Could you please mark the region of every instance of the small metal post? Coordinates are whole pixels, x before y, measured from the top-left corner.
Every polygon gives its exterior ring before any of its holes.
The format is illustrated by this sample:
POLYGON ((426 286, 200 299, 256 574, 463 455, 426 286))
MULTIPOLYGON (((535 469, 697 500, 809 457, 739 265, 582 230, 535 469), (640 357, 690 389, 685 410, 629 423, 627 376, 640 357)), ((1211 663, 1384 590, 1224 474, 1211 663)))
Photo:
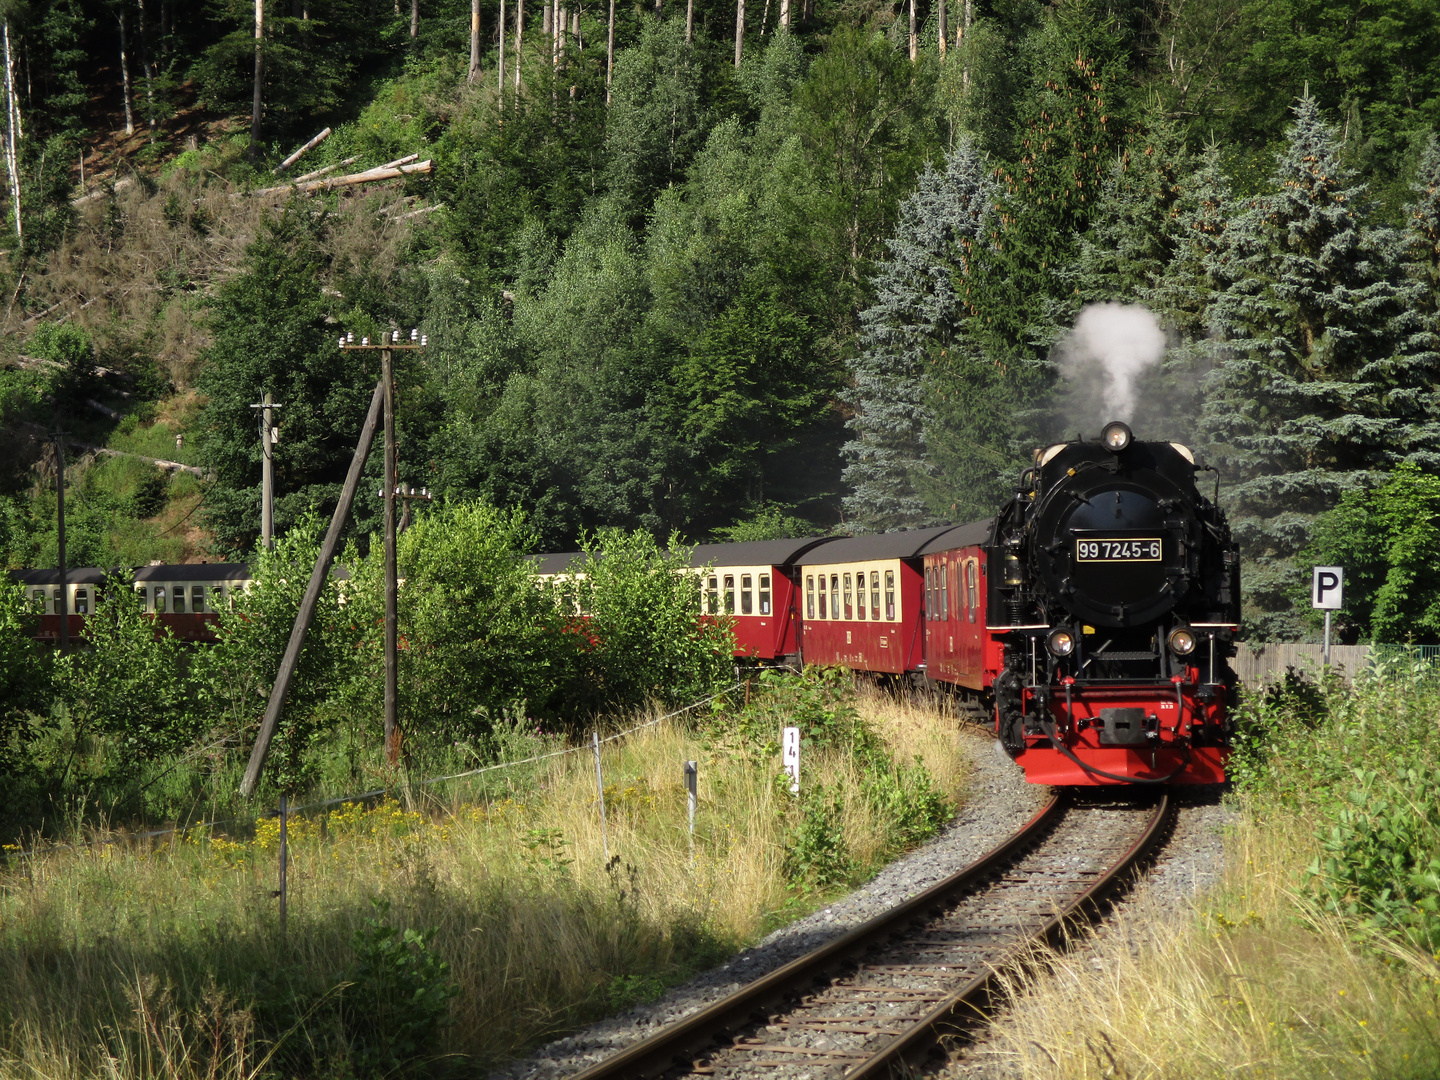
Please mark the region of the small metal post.
POLYGON ((690 866, 693 870, 695 861, 694 849, 695 820, 697 804, 698 778, 698 764, 695 760, 685 762, 684 777, 688 798, 689 852, 690 866))
POLYGON ((609 863, 608 842, 605 802, 603 784, 603 776, 601 764, 600 743, 597 731, 592 733, 600 811, 602 834, 602 845, 605 861, 609 863))
POLYGON ((1324 637, 1323 652, 1323 663, 1327 670, 1331 662, 1331 652, 1330 648, 1331 638, 1331 622, 1332 614, 1330 609, 1325 609, 1325 616, 1324 637))
MULTIPOLYGON (((250 406, 258 411, 261 429, 262 469, 261 546, 268 550, 273 548, 273 516, 274 494, 273 467, 273 410, 282 407, 273 401, 273 393, 266 391, 261 402, 250 406)), ((179 446, 177 435, 177 451, 179 446)))
POLYGON ((282 793, 280 797, 279 869, 279 916, 282 935, 286 933, 287 915, 288 822, 288 797, 282 793))

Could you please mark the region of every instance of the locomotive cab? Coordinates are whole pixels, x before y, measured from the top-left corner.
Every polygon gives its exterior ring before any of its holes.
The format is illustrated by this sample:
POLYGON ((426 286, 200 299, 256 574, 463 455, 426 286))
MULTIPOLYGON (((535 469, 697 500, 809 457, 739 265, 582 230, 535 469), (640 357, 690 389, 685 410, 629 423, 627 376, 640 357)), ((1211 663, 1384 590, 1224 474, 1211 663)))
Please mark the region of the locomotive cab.
POLYGON ((1038 451, 1015 496, 998 519, 988 548, 991 632, 1004 643, 1004 667, 995 680, 996 722, 1002 742, 1035 783, 1212 782, 1223 778, 1223 751, 1228 738, 1225 704, 1233 694, 1234 677, 1228 663, 1239 612, 1238 557, 1223 515, 1197 485, 1195 455, 1178 443, 1137 441, 1126 424, 1111 423, 1098 441, 1074 440, 1038 451))

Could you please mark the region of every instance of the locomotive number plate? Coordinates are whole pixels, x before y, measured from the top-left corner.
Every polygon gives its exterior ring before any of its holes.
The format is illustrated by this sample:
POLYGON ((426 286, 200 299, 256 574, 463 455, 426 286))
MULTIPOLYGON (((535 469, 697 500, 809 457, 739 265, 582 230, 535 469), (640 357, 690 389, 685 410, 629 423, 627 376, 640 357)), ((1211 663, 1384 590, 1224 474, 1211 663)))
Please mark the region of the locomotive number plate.
POLYGON ((1162 544, 1160 538, 1132 538, 1124 539, 1075 540, 1075 557, 1077 562, 1140 562, 1161 561, 1162 544))

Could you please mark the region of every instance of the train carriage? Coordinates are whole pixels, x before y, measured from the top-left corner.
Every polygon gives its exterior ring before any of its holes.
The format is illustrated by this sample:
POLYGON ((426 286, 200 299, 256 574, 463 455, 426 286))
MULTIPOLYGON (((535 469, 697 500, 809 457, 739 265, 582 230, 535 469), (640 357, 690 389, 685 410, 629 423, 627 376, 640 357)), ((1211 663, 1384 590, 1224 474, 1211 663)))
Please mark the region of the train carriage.
POLYGON ((842 665, 858 670, 897 675, 925 670, 925 625, 923 553, 932 542, 960 527, 947 525, 933 528, 837 539, 804 553, 796 560, 802 598, 802 651, 805 664, 842 665))
POLYGON ((985 692, 1004 659, 1001 648, 986 631, 986 586, 988 571, 985 549, 993 528, 993 518, 952 528, 925 546, 923 553, 926 620, 925 670, 931 680, 956 686, 977 695, 985 692))
POLYGON ((735 656, 769 662, 781 661, 798 654, 801 622, 795 563, 802 555, 835 541, 826 537, 804 538, 701 545, 694 550, 690 565, 702 574, 703 611, 708 615, 730 615, 736 643, 735 656))
POLYGON ((68 611, 67 632, 72 641, 83 635, 85 616, 94 611, 105 576, 105 571, 95 567, 80 567, 68 571, 63 599, 58 569, 36 569, 13 571, 11 581, 24 586, 28 597, 41 611, 34 638, 52 645, 58 644, 62 613, 68 611))

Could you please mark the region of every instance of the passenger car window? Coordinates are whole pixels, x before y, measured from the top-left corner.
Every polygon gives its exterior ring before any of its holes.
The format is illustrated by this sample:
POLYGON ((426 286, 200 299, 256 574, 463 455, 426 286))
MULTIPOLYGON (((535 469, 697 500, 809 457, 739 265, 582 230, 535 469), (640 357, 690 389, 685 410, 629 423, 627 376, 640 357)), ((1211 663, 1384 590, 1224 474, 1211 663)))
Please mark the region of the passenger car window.
POLYGON ((184 613, 186 609, 186 588, 182 585, 174 587, 173 594, 173 609, 174 613, 184 613))
POLYGON ((827 619, 827 597, 825 585, 825 579, 822 574, 819 581, 819 602, 818 604, 819 614, 818 618, 822 620, 827 619))
POLYGON ((77 588, 75 594, 75 613, 83 615, 88 613, 89 599, 88 594, 88 590, 84 588, 77 588))
POLYGON ((893 622, 896 618, 895 587, 894 570, 886 570, 885 575, 885 597, 886 619, 893 622))
POLYGON ((734 615, 735 611, 735 582, 734 575, 725 575, 723 579, 724 591, 724 607, 725 613, 734 615))
POLYGON ((870 571, 870 588, 871 616, 872 620, 880 620, 881 599, 879 571, 870 571))
POLYGON ((153 589, 153 611, 156 613, 165 613, 167 609, 166 604, 166 588, 163 586, 155 586, 153 589))
POLYGON ((812 619, 816 618, 814 575, 807 575, 805 580, 806 584, 806 617, 812 619))
POLYGON ((969 609, 968 621, 972 623, 976 621, 978 608, 978 590, 977 581, 978 561, 973 559, 967 562, 967 576, 969 596, 968 611, 969 609))
POLYGON ((191 612, 198 613, 204 612, 205 608, 204 603, 204 587, 197 585, 191 587, 191 612))
POLYGON ((771 578, 769 574, 762 574, 759 578, 759 614, 768 616, 771 612, 771 578))
POLYGON ((45 591, 42 589, 33 590, 32 599, 39 604, 42 614, 48 614, 49 612, 45 591))
POLYGON ((223 586, 215 586, 211 588, 210 602, 212 611, 218 611, 223 604, 225 591, 223 586))
POLYGON ((830 595, 831 617, 834 619, 839 619, 841 610, 840 605, 840 579, 838 574, 832 574, 830 577, 830 595))
POLYGON ((847 572, 843 574, 844 613, 844 617, 848 620, 853 618, 853 581, 851 573, 847 572))
POLYGON ((857 592, 856 601, 856 617, 863 621, 866 617, 867 600, 866 595, 866 573, 862 570, 858 570, 855 575, 857 592))
POLYGON ((753 576, 745 573, 741 578, 740 600, 741 604, 741 614, 748 615, 753 614, 753 576))
POLYGON ((942 618, 948 621, 950 617, 949 600, 949 581, 951 573, 951 563, 945 562, 940 565, 940 587, 941 593, 940 602, 942 614, 942 618))
POLYGON ((720 613, 720 598, 718 580, 717 575, 709 575, 707 584, 706 613, 713 615, 720 613))

